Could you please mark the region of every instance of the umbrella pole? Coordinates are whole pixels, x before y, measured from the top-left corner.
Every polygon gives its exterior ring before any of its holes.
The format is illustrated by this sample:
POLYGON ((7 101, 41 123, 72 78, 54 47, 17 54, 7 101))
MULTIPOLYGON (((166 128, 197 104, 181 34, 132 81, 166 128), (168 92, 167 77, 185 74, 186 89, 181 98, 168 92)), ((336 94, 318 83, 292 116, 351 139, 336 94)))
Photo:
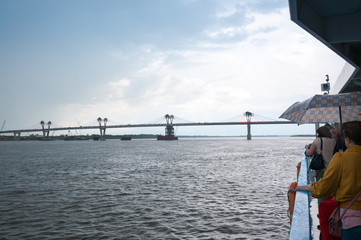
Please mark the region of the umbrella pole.
POLYGON ((341 106, 339 106, 339 111, 340 125, 341 137, 341 147, 343 150, 344 142, 343 143, 342 139, 344 139, 343 134, 343 128, 342 124, 343 126, 342 119, 341 106))
POLYGON ((339 111, 340 125, 341 134, 343 134, 342 123, 342 117, 341 110, 341 106, 339 106, 339 111))

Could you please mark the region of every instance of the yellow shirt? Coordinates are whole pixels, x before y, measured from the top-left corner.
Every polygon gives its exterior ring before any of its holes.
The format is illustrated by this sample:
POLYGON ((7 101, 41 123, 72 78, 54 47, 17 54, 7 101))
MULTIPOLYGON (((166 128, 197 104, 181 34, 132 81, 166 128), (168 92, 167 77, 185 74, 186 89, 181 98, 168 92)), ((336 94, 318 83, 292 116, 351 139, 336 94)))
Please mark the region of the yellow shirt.
MULTIPOLYGON (((333 157, 327 169, 324 174, 323 178, 316 182, 311 184, 310 192, 312 196, 317 198, 329 195, 335 192, 335 200, 340 204, 341 208, 346 208, 349 203, 361 189, 361 145, 353 145, 348 148, 344 153, 336 153, 333 157)), ((350 209, 358 210, 361 211, 361 196, 351 205, 350 209)))

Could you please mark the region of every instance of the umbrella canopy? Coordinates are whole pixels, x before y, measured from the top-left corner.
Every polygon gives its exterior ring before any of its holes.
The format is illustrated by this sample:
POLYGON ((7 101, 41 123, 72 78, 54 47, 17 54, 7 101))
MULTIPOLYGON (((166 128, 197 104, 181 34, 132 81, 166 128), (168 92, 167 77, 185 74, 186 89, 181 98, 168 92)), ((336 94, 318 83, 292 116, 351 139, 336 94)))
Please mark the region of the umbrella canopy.
POLYGON ((280 117, 295 122, 299 124, 310 123, 329 123, 354 121, 355 120, 361 121, 361 92, 350 92, 352 93, 347 93, 331 95, 316 95, 302 102, 297 102, 290 106, 280 117))

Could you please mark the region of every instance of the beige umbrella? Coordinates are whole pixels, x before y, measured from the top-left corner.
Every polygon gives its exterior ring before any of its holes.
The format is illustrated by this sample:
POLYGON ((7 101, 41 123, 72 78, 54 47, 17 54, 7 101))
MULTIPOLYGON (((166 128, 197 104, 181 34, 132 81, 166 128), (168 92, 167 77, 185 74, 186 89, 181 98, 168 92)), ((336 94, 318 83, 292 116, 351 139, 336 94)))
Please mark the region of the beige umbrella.
POLYGON ((302 102, 297 102, 290 106, 280 117, 295 122, 299 124, 310 123, 331 123, 340 122, 342 126, 342 122, 354 121, 355 120, 361 121, 361 92, 352 92, 350 93, 346 93, 331 95, 316 95, 311 98, 306 100, 302 102))

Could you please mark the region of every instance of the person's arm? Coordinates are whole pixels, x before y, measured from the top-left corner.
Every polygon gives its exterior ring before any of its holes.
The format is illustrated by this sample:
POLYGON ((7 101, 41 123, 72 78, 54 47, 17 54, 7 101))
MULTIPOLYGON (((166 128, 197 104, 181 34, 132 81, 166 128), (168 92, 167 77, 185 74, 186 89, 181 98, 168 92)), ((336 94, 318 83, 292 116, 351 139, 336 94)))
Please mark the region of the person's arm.
POLYGON ((296 190, 310 191, 312 196, 318 198, 329 195, 330 194, 336 191, 338 186, 341 179, 341 173, 340 169, 342 168, 341 165, 342 159, 341 161, 340 156, 337 152, 332 159, 324 175, 325 176, 318 181, 308 185, 304 185, 298 186, 297 185, 296 190))
POLYGON ((296 190, 306 191, 310 191, 310 188, 311 184, 307 185, 304 185, 298 186, 297 185, 296 190))
POLYGON ((315 154, 316 150, 316 145, 314 141, 311 146, 307 145, 305 147, 306 151, 306 155, 309 156, 311 156, 315 154))
POLYGON ((314 183, 312 183, 310 190, 312 196, 318 198, 324 196, 326 196, 332 193, 336 192, 336 191, 340 184, 342 175, 341 176, 342 168, 342 156, 340 153, 336 153, 331 160, 324 174, 323 178, 322 178, 318 181, 314 183))

